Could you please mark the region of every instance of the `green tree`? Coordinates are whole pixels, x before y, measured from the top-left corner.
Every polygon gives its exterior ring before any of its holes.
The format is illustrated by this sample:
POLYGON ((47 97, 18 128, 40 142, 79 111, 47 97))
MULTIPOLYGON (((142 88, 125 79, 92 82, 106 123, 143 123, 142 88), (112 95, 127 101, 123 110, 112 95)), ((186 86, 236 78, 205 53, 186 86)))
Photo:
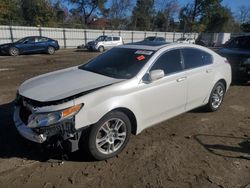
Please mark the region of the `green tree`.
POLYGON ((67 0, 65 1, 72 5, 73 8, 70 10, 72 14, 75 18, 77 18, 83 23, 86 25, 90 24, 93 20, 93 14, 100 14, 106 16, 108 12, 108 9, 105 8, 105 3, 108 1, 106 0, 67 0))
POLYGON ((132 15, 132 25, 133 29, 145 30, 149 30, 152 29, 153 25, 154 25, 153 21, 154 15, 154 0, 137 0, 136 5, 133 10, 132 15))
POLYGON ((196 23, 193 20, 193 8, 191 4, 188 4, 182 8, 181 9, 179 15, 180 26, 180 30, 184 31, 185 32, 190 32, 192 31, 194 26, 192 26, 196 23))
POLYGON ((201 32, 205 31, 206 32, 224 32, 235 31, 239 28, 235 21, 233 16, 231 12, 228 8, 222 6, 221 4, 222 0, 194 0, 194 2, 188 4, 182 8, 179 15, 180 23, 180 28, 186 32, 190 32, 194 31, 201 32))
POLYGON ((22 12, 19 5, 20 5, 20 0, 0 0, 0 24, 10 24, 10 22, 19 23, 23 21, 22 16, 22 12))
POLYGON ((223 7, 219 7, 214 14, 211 15, 211 17, 208 22, 206 28, 205 32, 239 32, 240 30, 240 25, 236 23, 233 16, 232 17, 232 13, 229 8, 223 7))
POLYGON ((173 24, 174 17, 179 11, 179 5, 177 0, 163 0, 161 1, 157 1, 156 6, 158 10, 157 14, 156 15, 154 23, 155 23, 155 27, 160 29, 162 31, 169 31, 171 27, 173 30, 174 25, 173 24))
POLYGON ((21 0, 21 6, 23 17, 27 24, 27 25, 38 26, 36 25, 46 26, 50 26, 55 24, 55 13, 50 1, 42 0, 21 0))
POLYGON ((132 6, 132 4, 131 0, 112 0, 111 3, 111 5, 109 11, 109 18, 111 21, 111 25, 113 28, 120 29, 125 29, 128 24, 128 14, 131 10, 132 6))
POLYGON ((67 9, 66 8, 62 6, 62 4, 61 0, 57 0, 53 6, 55 17, 56 22, 59 23, 64 23, 66 16, 65 10, 63 9, 67 9))
POLYGON ((250 6, 241 6, 238 8, 238 12, 237 17, 238 21, 241 25, 241 29, 245 32, 250 32, 250 6))

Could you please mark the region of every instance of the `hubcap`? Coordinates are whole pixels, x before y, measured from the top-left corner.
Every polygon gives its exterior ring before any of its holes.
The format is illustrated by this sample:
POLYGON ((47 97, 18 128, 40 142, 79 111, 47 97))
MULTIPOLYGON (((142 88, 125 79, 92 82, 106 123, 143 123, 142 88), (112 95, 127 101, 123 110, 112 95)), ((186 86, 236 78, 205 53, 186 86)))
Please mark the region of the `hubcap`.
POLYGON ((96 146, 98 150, 99 151, 104 154, 111 154, 117 151, 123 144, 125 140, 127 135, 126 130, 126 126, 124 122, 120 119, 116 118, 114 118, 105 122, 100 128, 97 133, 96 140, 96 146))
POLYGON ((49 48, 48 50, 50 54, 53 54, 54 53, 54 49, 50 47, 49 48))
POLYGON ((13 48, 11 50, 11 55, 16 56, 18 53, 17 49, 13 48))
POLYGON ((217 109, 220 105, 223 99, 224 94, 224 90, 223 90, 222 86, 218 85, 214 91, 212 95, 212 107, 215 109, 217 109))

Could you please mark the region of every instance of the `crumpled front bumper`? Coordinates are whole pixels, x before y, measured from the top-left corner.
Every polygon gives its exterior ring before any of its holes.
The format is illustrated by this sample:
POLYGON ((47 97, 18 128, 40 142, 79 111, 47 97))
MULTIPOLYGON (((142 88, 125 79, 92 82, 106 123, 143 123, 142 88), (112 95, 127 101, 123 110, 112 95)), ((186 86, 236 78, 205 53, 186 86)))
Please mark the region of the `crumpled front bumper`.
POLYGON ((47 138, 46 136, 42 134, 38 134, 33 131, 28 127, 24 124, 20 118, 19 114, 20 110, 20 107, 16 106, 14 110, 14 115, 13 117, 15 125, 20 135, 21 135, 25 138, 29 140, 37 143, 41 143, 45 142, 47 138))

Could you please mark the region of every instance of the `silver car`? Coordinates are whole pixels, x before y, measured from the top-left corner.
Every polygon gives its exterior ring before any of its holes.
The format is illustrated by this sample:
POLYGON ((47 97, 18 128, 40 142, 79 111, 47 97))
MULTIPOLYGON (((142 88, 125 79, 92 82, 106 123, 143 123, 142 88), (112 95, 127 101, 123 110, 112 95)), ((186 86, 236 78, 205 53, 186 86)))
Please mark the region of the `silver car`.
POLYGON ((109 49, 116 46, 122 45, 123 43, 122 37, 118 36, 108 36, 102 35, 104 36, 99 36, 98 38, 93 41, 88 42, 86 46, 87 49, 91 51, 96 51, 103 52, 104 50, 109 49))

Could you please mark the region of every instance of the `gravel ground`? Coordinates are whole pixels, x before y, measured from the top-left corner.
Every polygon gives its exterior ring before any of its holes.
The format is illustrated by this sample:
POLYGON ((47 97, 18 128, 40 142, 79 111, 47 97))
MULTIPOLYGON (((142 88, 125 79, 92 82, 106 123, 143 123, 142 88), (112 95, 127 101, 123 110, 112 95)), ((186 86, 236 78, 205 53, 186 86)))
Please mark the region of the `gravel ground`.
POLYGON ((0 187, 38 187, 47 188, 54 187, 58 188, 73 187, 147 187, 214 188, 241 188, 250 183, 250 142, 248 142, 250 135, 250 85, 235 85, 231 87, 220 110, 214 113, 205 113, 199 110, 195 110, 184 114, 148 129, 136 136, 132 136, 127 146, 121 154, 115 158, 105 161, 97 162, 89 160, 84 153, 79 151, 71 154, 68 160, 62 160, 62 154, 58 151, 50 152, 42 150, 39 146, 20 137, 14 127, 12 119, 12 108, 16 90, 23 81, 36 75, 84 63, 99 54, 78 50, 60 50, 55 55, 51 56, 45 54, 14 57, 0 56, 0 187))

